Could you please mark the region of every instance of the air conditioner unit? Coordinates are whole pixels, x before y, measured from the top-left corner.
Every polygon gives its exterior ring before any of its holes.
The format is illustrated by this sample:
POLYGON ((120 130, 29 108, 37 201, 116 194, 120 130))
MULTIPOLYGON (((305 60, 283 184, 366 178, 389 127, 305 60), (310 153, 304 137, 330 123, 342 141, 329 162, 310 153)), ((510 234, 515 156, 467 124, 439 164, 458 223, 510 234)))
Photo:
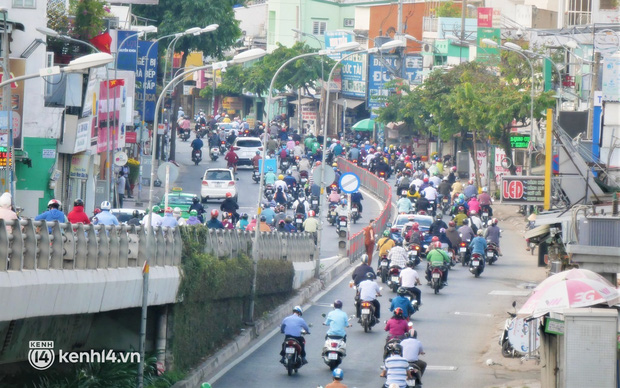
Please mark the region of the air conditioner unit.
POLYGON ((433 50, 432 46, 428 44, 424 44, 422 47, 422 51, 425 53, 432 53, 433 51, 433 50))
POLYGON ((345 27, 349 27, 353 28, 355 24, 355 19, 353 18, 344 18, 343 22, 343 26, 345 27))

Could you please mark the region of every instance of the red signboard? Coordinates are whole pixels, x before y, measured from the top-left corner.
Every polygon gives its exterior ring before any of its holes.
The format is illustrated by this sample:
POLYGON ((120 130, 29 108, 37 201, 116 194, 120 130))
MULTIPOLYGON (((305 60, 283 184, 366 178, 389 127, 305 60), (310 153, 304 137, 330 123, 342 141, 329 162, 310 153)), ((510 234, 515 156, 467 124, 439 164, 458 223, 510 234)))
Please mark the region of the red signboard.
POLYGON ((542 204, 544 200, 544 177, 538 176, 521 176, 505 175, 502 176, 501 189, 501 197, 502 203, 510 203, 527 205, 528 204, 533 205, 542 204))
POLYGON ((478 13, 477 26, 480 27, 492 28, 493 26, 493 8, 477 8, 478 13))
POLYGON ((125 142, 128 143, 135 144, 137 141, 137 132, 127 132, 125 138, 125 142))

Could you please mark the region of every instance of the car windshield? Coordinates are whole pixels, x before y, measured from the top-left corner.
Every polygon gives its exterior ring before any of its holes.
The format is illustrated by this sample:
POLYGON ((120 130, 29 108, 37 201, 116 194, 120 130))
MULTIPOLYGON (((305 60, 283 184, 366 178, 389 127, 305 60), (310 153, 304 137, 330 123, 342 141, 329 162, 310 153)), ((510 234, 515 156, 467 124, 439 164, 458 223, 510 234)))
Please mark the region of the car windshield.
POLYGON ((239 147, 254 147, 252 148, 260 147, 262 146, 261 142, 258 140, 238 140, 236 145, 239 147))
POLYGON ((398 217, 394 225, 395 226, 401 227, 406 224, 409 220, 409 218, 407 217, 398 217))
POLYGON ((430 228, 431 225, 433 221, 432 218, 428 217, 414 217, 416 223, 417 221, 421 229, 422 228, 430 228))
POLYGON ((224 124, 219 124, 219 128, 222 129, 223 129, 227 130, 232 128, 232 124, 226 123, 224 124))
POLYGON ((174 205, 190 205, 193 203, 192 200, 193 196, 184 196, 176 194, 169 194, 168 197, 168 202, 169 206, 174 205))
POLYGON ((116 216, 117 220, 121 223, 124 223, 128 221, 132 218, 133 218, 132 214, 117 212, 112 212, 113 215, 116 216))
POLYGON ((205 180, 210 181, 208 180, 215 181, 228 181, 232 180, 231 172, 227 170, 222 170, 218 171, 207 171, 205 180))

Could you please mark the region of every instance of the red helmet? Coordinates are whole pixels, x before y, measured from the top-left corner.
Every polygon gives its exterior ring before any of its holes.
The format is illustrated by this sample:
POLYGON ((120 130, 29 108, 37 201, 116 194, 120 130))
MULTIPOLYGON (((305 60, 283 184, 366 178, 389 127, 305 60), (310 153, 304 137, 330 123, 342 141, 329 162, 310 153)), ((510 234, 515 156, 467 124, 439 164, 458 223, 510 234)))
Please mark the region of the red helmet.
POLYGON ((457 168, 458 167, 454 166, 452 167, 452 171, 456 172, 457 168))
POLYGON ((408 154, 406 157, 405 155, 405 161, 409 162, 411 158, 410 157, 408 154))
POLYGON ((314 210, 310 210, 308 213, 309 218, 310 217, 314 217, 315 216, 315 212, 314 210))
POLYGON ((321 164, 320 160, 319 162, 318 160, 315 164, 315 166, 320 166, 321 164))
POLYGON ((398 307, 394 309, 394 315, 397 316, 401 316, 403 315, 403 311, 402 308, 398 307))
POLYGON ((448 226, 452 227, 456 227, 454 226, 456 225, 454 221, 449 221, 448 226))
POLYGON ((227 192, 225 196, 227 197, 225 198, 232 198, 232 193, 231 192, 227 192))
POLYGON ((415 230, 417 230, 419 227, 419 223, 415 222, 412 225, 412 229, 415 230))
POLYGON ((427 177, 426 176, 423 180, 423 182, 428 183, 429 182, 429 178, 427 177))
POLYGON ((340 144, 340 140, 337 140, 336 143, 339 144, 340 144))
POLYGON ((431 241, 433 242, 437 242, 439 241, 439 237, 437 236, 433 236, 431 241))
POLYGON ((214 209, 210 212, 212 218, 216 218, 220 215, 219 214, 218 210, 214 209))
POLYGON ((298 141, 296 141, 295 144, 298 145, 301 143, 298 141))
POLYGON ((173 213, 173 209, 170 207, 166 207, 165 209, 165 213, 173 213))
POLYGON ((464 211, 465 210, 464 206, 459 206, 458 209, 460 211, 464 211))

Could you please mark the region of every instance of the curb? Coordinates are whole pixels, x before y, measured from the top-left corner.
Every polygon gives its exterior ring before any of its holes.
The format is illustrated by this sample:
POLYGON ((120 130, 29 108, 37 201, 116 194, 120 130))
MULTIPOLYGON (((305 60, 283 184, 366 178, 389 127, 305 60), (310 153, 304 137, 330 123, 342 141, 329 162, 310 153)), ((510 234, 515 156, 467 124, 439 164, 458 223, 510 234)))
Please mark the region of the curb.
POLYGON ((198 387, 216 373, 221 366, 225 365, 234 358, 241 352, 247 349, 255 339, 259 338, 262 333, 273 329, 273 327, 279 324, 283 318, 290 314, 291 309, 297 305, 303 305, 322 290, 329 283, 339 275, 350 267, 351 263, 348 257, 343 257, 334 264, 321 272, 320 279, 314 279, 310 281, 303 287, 298 290, 296 295, 275 309, 267 316, 256 321, 254 326, 245 330, 212 356, 196 368, 189 372, 189 376, 173 385, 172 388, 193 388, 198 387))

